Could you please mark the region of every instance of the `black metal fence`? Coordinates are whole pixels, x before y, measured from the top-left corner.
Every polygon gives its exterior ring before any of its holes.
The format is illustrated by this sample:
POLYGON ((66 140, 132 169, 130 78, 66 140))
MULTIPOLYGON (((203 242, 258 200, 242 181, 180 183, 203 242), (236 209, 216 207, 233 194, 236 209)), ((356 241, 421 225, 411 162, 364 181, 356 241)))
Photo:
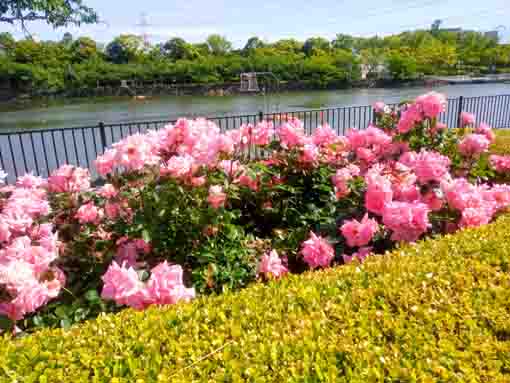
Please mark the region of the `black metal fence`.
MULTIPOLYGON (((0 166, 8 175, 7 182, 12 184, 18 176, 28 172, 46 177, 55 169, 66 163, 88 168, 94 173, 93 160, 113 143, 129 135, 136 133, 143 133, 151 129, 159 129, 174 121, 147 121, 107 124, 101 122, 96 126, 81 127, 64 129, 50 129, 0 133, 0 166)), ((238 128, 243 124, 254 123, 263 119, 271 121, 277 126, 291 117, 299 118, 304 122, 305 130, 310 134, 319 124, 328 123, 338 134, 343 135, 350 129, 365 129, 374 118, 372 106, 351 106, 264 114, 239 115, 208 118, 217 123, 222 131, 238 128)), ((440 120, 450 127, 457 127, 461 111, 475 113, 478 122, 485 122, 495 128, 510 128, 510 95, 499 95, 497 96, 461 97, 448 100, 447 112, 440 114, 440 120)))

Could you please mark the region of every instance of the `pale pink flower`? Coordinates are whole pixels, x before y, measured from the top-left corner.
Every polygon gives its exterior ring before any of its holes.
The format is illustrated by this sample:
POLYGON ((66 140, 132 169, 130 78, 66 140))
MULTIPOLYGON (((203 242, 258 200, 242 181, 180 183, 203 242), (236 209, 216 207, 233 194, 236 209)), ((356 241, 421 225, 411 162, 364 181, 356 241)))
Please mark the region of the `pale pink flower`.
POLYGON ((251 143, 255 145, 261 146, 268 145, 271 141, 274 134, 274 130, 273 123, 268 121, 259 122, 253 129, 251 137, 251 143))
POLYGON ((335 143, 339 138, 336 133, 332 130, 330 126, 326 124, 317 127, 313 133, 312 137, 312 141, 314 145, 319 146, 329 145, 335 143))
POLYGON ((214 185, 209 188, 209 194, 207 200, 210 205, 214 208, 217 209, 224 206, 227 196, 225 192, 224 194, 223 187, 219 185, 214 185))
POLYGON ((102 277, 104 285, 101 293, 101 297, 106 300, 112 300, 121 305, 126 305, 139 310, 145 309, 151 302, 150 296, 146 290, 144 284, 140 281, 137 273, 133 268, 126 265, 119 266, 116 262, 112 262, 105 274, 102 277))
POLYGON ((474 125, 476 120, 475 116, 473 114, 466 112, 462 112, 460 117, 461 123, 461 127, 465 127, 467 126, 474 125))
POLYGON ((506 155, 507 156, 497 155, 491 155, 489 160, 492 167, 499 173, 506 173, 510 172, 510 156, 506 155))
POLYGON ((180 301, 188 302, 195 297, 195 292, 194 288, 186 288, 183 282, 183 271, 180 265, 170 265, 165 261, 152 269, 150 278, 147 284, 147 294, 149 297, 151 304, 163 305, 174 304, 180 301))
POLYGON ((335 187, 335 193, 338 200, 344 197, 349 194, 348 181, 354 177, 359 175, 360 171, 359 167, 353 164, 351 164, 346 167, 337 170, 336 174, 332 177, 332 181, 335 187))
POLYGON ((483 225, 489 223, 492 218, 493 213, 491 209, 477 208, 467 208, 462 211, 462 215, 461 220, 459 224, 460 227, 475 227, 483 225))
POLYGON ((276 250, 272 250, 269 254, 264 254, 261 259, 259 264, 258 273, 266 275, 271 275, 276 278, 278 278, 287 273, 288 271, 287 267, 284 265, 276 250))
POLYGON ((400 162, 411 168, 417 176, 419 182, 423 184, 430 182, 440 182, 448 173, 451 159, 436 152, 423 150, 419 153, 406 152, 401 158, 400 162))
POLYGON ((460 153, 466 156, 475 156, 488 151, 490 143, 485 135, 477 134, 469 134, 459 143, 458 148, 460 153))
POLYGON ((46 186, 46 182, 42 177, 34 176, 34 175, 30 173, 23 176, 18 177, 16 184, 17 187, 30 189, 39 188, 46 186))
POLYGON ((345 264, 349 264, 350 263, 355 259, 361 263, 370 255, 373 249, 372 247, 362 247, 356 252, 351 255, 347 255, 345 254, 343 255, 343 259, 345 264))
POLYGON ((92 201, 88 203, 83 205, 79 208, 77 212, 76 217, 82 225, 83 224, 92 223, 97 224, 101 219, 103 214, 101 210, 96 207, 92 201))
POLYGON ((387 105, 383 102, 379 101, 379 102, 374 103, 373 108, 373 110, 377 113, 383 113, 386 106, 387 105))
POLYGON ((484 123, 480 123, 479 128, 475 129, 475 133, 484 135, 488 139, 490 143, 494 142, 496 138, 496 136, 492 128, 488 125, 484 123))
POLYGON ((98 191, 98 195, 99 195, 104 198, 109 199, 115 198, 118 194, 119 193, 117 189, 113 185, 108 183, 101 187, 98 191))
POLYGON ((328 267, 335 256, 335 252, 332 246, 323 238, 312 232, 310 234, 310 238, 302 244, 301 253, 305 261, 312 270, 318 267, 328 267))
POLYGON ((81 192, 90 189, 90 174, 88 170, 70 165, 64 165, 52 172, 48 180, 48 186, 50 191, 58 193, 69 192, 81 192))
POLYGON ((169 175, 177 179, 181 179, 186 178, 192 175, 193 171, 196 167, 195 160, 192 156, 188 154, 183 154, 185 155, 174 156, 170 158, 167 162, 160 167, 160 171, 162 175, 169 175))
POLYGON ((112 173, 115 165, 115 161, 116 151, 112 149, 108 149, 102 155, 98 156, 94 162, 98 173, 103 176, 105 176, 110 173, 112 173))
POLYGON ((360 221, 353 219, 349 221, 345 221, 341 227, 341 231, 343 235, 347 240, 347 244, 351 247, 362 246, 366 246, 372 239, 377 232, 379 228, 377 221, 373 219, 369 219, 366 213, 362 220, 360 221))
POLYGON ((427 231, 430 225, 428 217, 429 209, 425 204, 420 203, 396 202, 395 201, 386 204, 383 212, 383 222, 385 226, 393 232, 391 239, 395 241, 402 241, 413 242, 419 239, 419 237, 427 231))

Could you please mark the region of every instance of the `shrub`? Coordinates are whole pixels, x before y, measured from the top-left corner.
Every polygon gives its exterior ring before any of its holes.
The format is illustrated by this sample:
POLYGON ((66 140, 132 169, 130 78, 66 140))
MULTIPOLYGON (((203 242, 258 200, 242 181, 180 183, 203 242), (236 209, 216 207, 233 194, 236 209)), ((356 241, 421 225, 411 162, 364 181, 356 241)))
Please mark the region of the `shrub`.
POLYGON ((510 374, 510 289, 510 249, 509 216, 503 216, 494 224, 404 246, 382 256, 372 257, 363 264, 356 264, 285 278, 265 285, 257 284, 236 293, 228 292, 217 297, 199 298, 192 303, 165 308, 151 308, 143 312, 128 310, 116 315, 101 315, 96 320, 65 330, 43 330, 34 335, 17 339, 3 338, 0 350, 0 381, 47 382, 191 382, 229 381, 278 382, 356 382, 379 381, 395 382, 434 381, 463 382, 505 382, 510 374))
POLYGON ((140 309, 159 304, 171 304, 194 297, 195 293, 211 293, 243 287, 255 281, 348 262, 392 249, 401 242, 414 242, 424 237, 488 223, 510 205, 510 185, 500 184, 510 173, 510 157, 489 157, 488 149, 495 133, 486 125, 473 126, 474 116, 465 114, 463 129, 449 130, 436 120, 446 106, 445 96, 435 93, 429 93, 393 109, 377 104, 376 123, 361 131, 350 131, 346 137, 340 137, 327 125, 320 126, 308 136, 301 121, 289 117, 276 127, 266 120, 224 133, 211 121, 182 119, 159 130, 130 136, 115 144, 96 160, 96 166, 105 183, 101 188, 92 188, 88 171, 65 164, 46 180, 29 175, 19 178, 15 187, 0 187, 0 313, 8 318, 0 328, 23 331, 46 325, 65 327, 104 311, 117 311, 125 305, 140 309), (252 153, 261 151, 267 155, 253 157, 252 153))

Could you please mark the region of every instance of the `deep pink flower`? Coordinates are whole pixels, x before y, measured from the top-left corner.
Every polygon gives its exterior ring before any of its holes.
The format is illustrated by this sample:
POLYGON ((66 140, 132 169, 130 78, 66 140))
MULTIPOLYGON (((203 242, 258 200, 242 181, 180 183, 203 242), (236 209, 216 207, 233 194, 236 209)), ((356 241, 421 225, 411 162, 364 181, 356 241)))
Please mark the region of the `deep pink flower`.
POLYGON ((303 145, 305 138, 304 127, 300 120, 293 119, 288 122, 283 123, 278 129, 278 133, 282 147, 286 149, 291 149, 297 146, 303 145))
POLYGON ((253 128, 251 138, 251 143, 255 145, 262 146, 267 145, 271 142, 274 132, 273 123, 268 121, 260 122, 253 128))
POLYGON ((223 187, 219 185, 214 185, 209 188, 209 194, 207 200, 210 205, 214 208, 217 209, 224 206, 226 199, 227 195, 223 192, 223 187))
POLYGON ((377 232, 379 228, 377 221, 373 219, 369 219, 367 213, 360 222, 354 219, 345 222, 341 227, 341 231, 343 235, 346 239, 347 243, 350 247, 354 247, 358 246, 360 247, 365 246, 371 241, 373 237, 377 232))
POLYGON ((305 144, 303 147, 302 152, 300 158, 299 158, 301 162, 306 163, 313 163, 317 162, 319 155, 319 150, 317 146, 313 144, 305 144))
POLYGON ((348 181, 354 177, 359 175, 360 171, 359 167, 353 164, 351 164, 346 167, 337 170, 336 174, 332 177, 332 181, 335 187, 335 193, 338 200, 348 195, 349 193, 348 181))
POLYGON ((333 247, 323 238, 312 232, 310 234, 310 238, 302 244, 301 253, 305 261, 312 270, 318 267, 328 267, 333 259, 335 254, 333 247))
POLYGON ((428 218, 429 208, 424 203, 390 202, 385 205, 383 213, 383 222, 386 227, 393 231, 392 240, 397 241, 402 241, 413 242, 419 239, 420 236, 427 231, 430 225, 428 218))
POLYGON ((462 215, 461 220, 459 224, 460 227, 477 227, 489 223, 492 218, 493 213, 491 209, 477 208, 467 208, 462 211, 462 215))
POLYGON ((288 272, 288 269, 284 265, 281 258, 280 258, 275 250, 273 250, 268 254, 264 254, 261 259, 258 270, 259 274, 270 275, 276 278, 280 277, 288 272))
POLYGON ((439 93, 435 92, 431 92, 424 95, 420 96, 416 99, 416 105, 420 108, 426 118, 436 118, 440 113, 445 112, 447 102, 445 96, 439 93))
POLYGON ((391 182, 385 177, 381 175, 371 175, 370 171, 365 178, 367 185, 367 190, 365 196, 365 206, 367 210, 373 213, 380 215, 383 213, 384 208, 386 204, 390 203, 393 199, 393 192, 391 182))

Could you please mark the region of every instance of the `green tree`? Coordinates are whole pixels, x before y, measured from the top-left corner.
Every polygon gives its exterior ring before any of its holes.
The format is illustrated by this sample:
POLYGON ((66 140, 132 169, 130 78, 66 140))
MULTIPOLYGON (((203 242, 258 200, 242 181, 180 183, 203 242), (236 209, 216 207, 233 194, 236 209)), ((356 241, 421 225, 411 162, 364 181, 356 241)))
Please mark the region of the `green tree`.
POLYGON ((352 50, 354 47, 354 39, 352 36, 344 34, 337 34, 335 38, 332 42, 332 47, 336 49, 352 50))
POLYGON ((198 58, 200 55, 197 49, 192 45, 187 42, 181 38, 176 37, 169 40, 163 46, 163 52, 164 56, 173 61, 185 59, 190 60, 198 58))
POLYGON ((8 23, 13 25, 17 22, 21 23, 23 29, 26 31, 26 23, 33 21, 43 21, 54 27, 58 27, 70 25, 90 24, 98 22, 98 15, 93 9, 84 5, 82 0, 0 0, 0 22, 8 23))
POLYGON ((326 52, 329 51, 330 47, 330 43, 328 40, 321 37, 314 37, 306 40, 303 46, 303 51, 307 56, 311 56, 315 54, 320 53, 320 51, 326 52))
POLYGON ((242 54, 244 55, 248 55, 254 51, 254 50, 265 47, 265 45, 263 41, 258 38, 259 37, 254 36, 249 39, 248 40, 246 44, 242 50, 242 54))
POLYGON ((232 48, 232 43, 227 40, 226 37, 222 36, 218 34, 213 34, 209 36, 208 37, 206 41, 208 45, 212 54, 217 55, 224 55, 229 52, 232 48))
POLYGON ((277 51, 283 53, 298 53, 303 51, 303 43, 294 39, 281 39, 283 40, 278 40, 278 41, 271 45, 277 51))
POLYGON ((108 60, 116 64, 122 64, 135 61, 142 53, 144 44, 143 40, 140 36, 132 35, 121 35, 113 40, 106 48, 106 56, 108 60))
POLYGON ((71 50, 74 62, 80 62, 84 61, 89 60, 98 56, 99 52, 98 51, 96 42, 92 39, 87 37, 80 37, 71 44, 71 50))

